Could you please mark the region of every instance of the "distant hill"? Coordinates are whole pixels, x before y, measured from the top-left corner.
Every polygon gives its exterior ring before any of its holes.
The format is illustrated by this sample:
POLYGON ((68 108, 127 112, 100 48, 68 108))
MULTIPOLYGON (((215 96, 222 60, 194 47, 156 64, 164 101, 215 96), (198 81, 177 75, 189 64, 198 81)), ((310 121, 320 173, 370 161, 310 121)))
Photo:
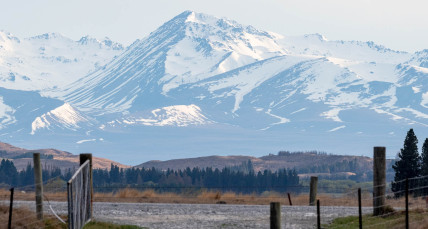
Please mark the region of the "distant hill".
POLYGON ((134 167, 142 168, 142 167, 146 168, 150 168, 154 167, 161 170, 167 170, 168 168, 173 170, 186 169, 187 167, 192 168, 196 167, 203 168, 209 167, 221 169, 225 167, 229 167, 242 164, 240 163, 245 163, 250 160, 255 163, 261 159, 249 156, 208 156, 206 157, 201 157, 180 159, 176 159, 164 161, 154 160, 146 162, 134 167))
MULTIPOLYGON (((0 159, 7 159, 12 160, 15 166, 19 170, 24 169, 28 164, 28 163, 32 164, 33 160, 32 154, 37 152, 41 154, 41 158, 42 166, 46 168, 53 167, 58 167, 62 169, 75 168, 79 167, 79 155, 74 155, 68 152, 55 149, 42 149, 30 150, 17 147, 6 143, 0 142, 0 159)), ((117 166, 121 168, 127 168, 131 166, 124 165, 114 161, 102 158, 94 157, 93 160, 93 168, 109 169, 112 163, 117 166)))
MULTIPOLYGON (((183 170, 187 168, 204 168, 208 167, 221 169, 228 167, 236 169, 240 169, 250 161, 255 172, 267 170, 276 171, 280 169, 296 169, 300 177, 305 177, 314 175, 326 177, 348 177, 354 175, 359 176, 358 180, 370 180, 372 176, 373 158, 362 156, 336 155, 317 152, 295 152, 281 151, 277 154, 271 154, 257 158, 249 156, 213 156, 168 160, 164 161, 154 160, 146 162, 136 166, 138 168, 155 168, 161 170, 183 170)), ((55 167, 60 167, 61 169, 78 168, 79 156, 68 152, 55 149, 42 149, 30 150, 17 147, 6 143, 0 142, 0 160, 4 158, 13 161, 18 170, 24 169, 29 163, 32 164, 32 154, 36 152, 41 154, 42 165, 46 168, 55 167)), ((94 157, 94 168, 109 169, 112 163, 120 168, 129 168, 129 166, 104 158, 94 157)), ((387 180, 391 180, 393 176, 392 166, 393 160, 387 159, 387 180)))
MULTIPOLYGON (((289 152, 283 151, 275 155, 271 154, 262 157, 238 156, 214 156, 191 158, 179 159, 163 161, 149 161, 136 166, 139 168, 156 168, 162 170, 172 169, 175 170, 198 167, 203 168, 209 167, 221 169, 227 167, 239 166, 246 163, 250 160, 256 172, 260 171, 269 170, 275 171, 283 168, 292 169, 296 169, 301 177, 313 175, 328 176, 340 175, 347 176, 359 174, 362 176, 367 176, 368 181, 371 179, 373 166, 373 158, 362 156, 336 155, 314 152, 289 152), (332 172, 331 169, 337 169, 332 172)), ((387 175, 390 179, 393 176, 391 168, 393 160, 387 159, 387 175)))

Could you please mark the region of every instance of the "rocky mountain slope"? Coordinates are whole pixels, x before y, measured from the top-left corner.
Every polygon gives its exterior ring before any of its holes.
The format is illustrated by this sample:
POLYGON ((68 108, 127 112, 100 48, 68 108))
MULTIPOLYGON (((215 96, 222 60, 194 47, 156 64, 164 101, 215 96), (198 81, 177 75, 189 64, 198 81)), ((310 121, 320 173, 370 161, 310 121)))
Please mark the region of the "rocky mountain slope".
POLYGON ((129 164, 152 159, 184 158, 193 156, 243 154, 261 155, 282 149, 301 150, 317 149, 339 154, 369 155, 374 145, 388 146, 388 157, 394 157, 407 130, 413 127, 419 136, 428 137, 428 50, 411 53, 392 50, 372 42, 350 41, 331 41, 318 34, 291 37, 264 31, 229 20, 190 11, 186 11, 170 20, 146 37, 136 41, 126 48, 109 40, 102 41, 86 38, 76 42, 55 34, 50 34, 23 40, 3 32, 0 38, 0 78, 3 82, 0 94, 0 136, 10 142, 27 146, 49 145, 75 151, 88 151, 129 164), (23 46, 32 52, 21 52, 23 46))

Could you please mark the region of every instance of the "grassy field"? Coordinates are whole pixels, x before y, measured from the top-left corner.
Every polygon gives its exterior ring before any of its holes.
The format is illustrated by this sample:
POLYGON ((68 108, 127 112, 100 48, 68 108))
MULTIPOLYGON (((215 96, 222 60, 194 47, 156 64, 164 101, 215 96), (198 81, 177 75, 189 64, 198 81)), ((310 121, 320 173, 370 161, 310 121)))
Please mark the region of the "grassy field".
MULTIPOLYGON (((363 228, 389 229, 398 229, 405 228, 405 211, 400 211, 398 212, 393 212, 386 215, 387 216, 374 217, 371 215, 364 215, 362 220, 363 224, 363 228)), ((419 229, 428 229, 428 211, 419 209, 420 210, 416 210, 410 211, 409 216, 409 224, 410 228, 419 229)), ((338 218, 334 220, 332 224, 328 225, 323 225, 323 228, 340 229, 359 229, 359 221, 358 216, 350 216, 348 217, 338 218)))

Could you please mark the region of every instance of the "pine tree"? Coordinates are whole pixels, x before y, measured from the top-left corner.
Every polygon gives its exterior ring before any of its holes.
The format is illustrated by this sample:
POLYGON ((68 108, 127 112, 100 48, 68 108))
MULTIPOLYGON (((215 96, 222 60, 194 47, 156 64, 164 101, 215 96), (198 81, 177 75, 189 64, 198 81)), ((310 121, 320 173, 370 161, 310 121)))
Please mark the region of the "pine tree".
POLYGON ((428 176, 428 138, 426 138, 422 147, 422 156, 421 173, 422 176, 428 176))
POLYGON ((392 191, 395 192, 402 191, 404 187, 404 182, 397 182, 403 180, 407 178, 412 178, 420 176, 421 167, 420 158, 417 145, 418 141, 416 136, 412 128, 407 133, 407 135, 405 139, 403 148, 400 151, 398 155, 398 159, 392 167, 395 171, 394 182, 392 182, 392 191))

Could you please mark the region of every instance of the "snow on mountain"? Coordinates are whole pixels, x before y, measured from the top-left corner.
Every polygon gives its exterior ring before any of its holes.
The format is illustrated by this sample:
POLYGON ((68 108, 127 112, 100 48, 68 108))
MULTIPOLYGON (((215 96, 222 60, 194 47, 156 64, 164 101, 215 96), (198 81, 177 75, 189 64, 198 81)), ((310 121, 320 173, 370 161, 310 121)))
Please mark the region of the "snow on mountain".
MULTIPOLYGON (((190 105, 182 105, 170 106, 157 109, 151 111, 150 113, 144 114, 139 113, 139 114, 128 115, 124 117, 119 120, 112 121, 107 124, 112 127, 119 126, 133 126, 137 125, 150 126, 171 126, 184 127, 192 125, 203 125, 212 124, 213 122, 203 115, 201 110, 197 105, 192 104, 190 105)), ((100 128, 104 129, 105 125, 100 128)))
POLYGON ((6 104, 4 104, 3 98, 4 97, 0 96, 0 129, 1 129, 6 125, 16 122, 15 118, 14 118, 13 114, 15 111, 14 109, 6 104))
POLYGON ((20 39, 7 32, 0 31, 0 82, 2 87, 21 90, 37 90, 42 91, 63 86, 72 82, 103 66, 115 56, 119 54, 123 51, 123 46, 108 39, 102 41, 88 37, 75 41, 56 33, 45 34, 25 39, 20 39))
POLYGON ((298 37, 289 37, 258 30, 250 26, 243 26, 234 21, 193 12, 186 11, 163 25, 144 39, 136 41, 121 55, 103 68, 73 83, 65 91, 61 98, 73 104, 81 110, 96 115, 131 113, 158 107, 189 103, 195 103, 215 120, 233 124, 242 123, 238 119, 251 114, 256 114, 263 110, 264 121, 260 129, 265 129, 275 125, 285 124, 294 121, 286 116, 280 116, 290 99, 299 95, 300 102, 317 103, 323 104, 315 114, 317 118, 335 121, 341 120, 341 112, 354 109, 369 108, 405 117, 409 123, 415 122, 426 123, 424 114, 428 113, 425 109, 427 88, 425 83, 426 74, 423 67, 408 65, 412 60, 422 64, 425 58, 424 52, 413 54, 392 50, 372 42, 346 41, 329 41, 321 35, 317 34, 298 37), (401 104, 401 89, 413 81, 412 88, 417 88, 420 106, 408 107, 401 104), (278 90, 262 86, 274 80, 282 83, 270 86, 278 90), (247 107, 240 111, 244 106, 253 106, 246 100, 252 97, 258 95, 251 101, 258 104, 251 108, 247 107), (266 93, 269 97, 259 103, 266 93), (257 88, 266 88, 262 92, 257 88))
POLYGON ((70 104, 66 103, 65 104, 50 111, 38 117, 32 122, 31 127, 31 134, 34 135, 38 130, 45 129, 50 130, 54 128, 54 127, 58 127, 62 129, 67 129, 74 130, 82 128, 78 125, 82 123, 87 126, 91 121, 91 119, 82 114, 71 106, 70 104))
POLYGON ((216 98, 234 96, 235 101, 232 112, 236 112, 240 108, 240 104, 243 100, 246 94, 250 93, 255 88, 270 78, 291 67, 309 58, 290 56, 281 56, 261 61, 256 63, 218 76, 201 83, 194 85, 194 87, 205 87, 210 95, 216 98), (227 93, 223 93, 227 90, 231 90, 227 93))
POLYGON ((198 14, 194 12, 185 12, 183 16, 187 17, 185 21, 185 37, 170 49, 166 56, 165 67, 165 76, 161 78, 160 82, 166 82, 163 88, 163 94, 183 84, 196 82, 207 78, 211 76, 227 72, 258 61, 285 54, 286 50, 276 43, 276 34, 260 31, 250 26, 243 26, 233 21, 225 19, 220 19, 203 14, 198 14))
POLYGON ((202 14, 186 11, 163 25, 144 39, 136 42, 132 45, 119 57, 104 68, 97 71, 73 84, 66 91, 65 100, 77 105, 80 109, 91 110, 102 109, 103 112, 118 112, 129 109, 138 102, 138 106, 150 106, 151 102, 141 98, 145 94, 159 93, 166 95, 169 91, 182 85, 194 83, 225 72, 268 58, 284 54, 287 51, 277 44, 274 38, 275 34, 259 31, 252 27, 246 27, 225 19, 220 19, 202 14))
MULTIPOLYGON (((411 127, 420 129, 422 133, 428 135, 428 50, 412 53, 392 50, 372 42, 350 41, 330 41, 323 35, 285 36, 243 25, 228 19, 221 19, 204 14, 186 11, 164 24, 145 38, 136 41, 124 51, 122 46, 107 39, 99 40, 88 37, 73 41, 58 34, 47 34, 32 38, 21 40, 6 33, 0 33, 0 82, 2 87, 24 90, 41 90, 42 94, 53 99, 41 98, 36 104, 40 105, 46 103, 50 105, 26 116, 29 121, 18 126, 24 129, 29 128, 34 137, 48 133, 60 133, 74 131, 77 137, 69 141, 80 142, 84 139, 91 139, 80 146, 107 144, 117 141, 131 141, 130 148, 144 137, 143 146, 151 148, 150 143, 161 141, 172 133, 191 139, 200 135, 202 139, 234 139, 238 136, 249 137, 256 147, 282 145, 284 139, 276 137, 288 135, 287 146, 298 144, 328 150, 324 145, 327 140, 334 144, 333 150, 339 150, 337 143, 359 139, 367 144, 376 144, 387 134, 389 142, 396 142, 399 133, 411 127), (202 131, 208 129, 213 135, 206 137, 202 131), (316 136, 310 144, 305 141, 309 136, 316 136), (91 141, 94 139, 106 139, 102 141, 91 141)), ((18 95, 18 91, 0 91, 0 122, 10 123, 6 127, 16 126, 22 121, 20 104, 11 103, 11 93, 18 95)), ((227 149, 227 145, 223 147, 213 143, 221 150, 227 149)), ((184 140, 175 144, 183 144, 188 140, 184 140)))
POLYGON ((102 49, 110 49, 122 51, 124 49, 123 45, 117 42, 112 41, 110 38, 106 37, 105 36, 104 40, 99 40, 95 38, 93 38, 89 36, 84 36, 86 37, 83 37, 77 42, 82 45, 93 46, 97 46, 102 49))
POLYGON ((415 54, 411 56, 413 57, 406 63, 410 64, 424 68, 428 68, 428 49, 426 49, 415 53, 415 54))
POLYGON ((370 41, 366 42, 356 41, 330 41, 325 37, 319 34, 309 34, 311 35, 297 36, 286 36, 281 38, 278 42, 291 53, 297 54, 318 56, 333 57, 350 61, 376 62, 383 63, 389 63, 398 64, 407 61, 411 56, 411 54, 404 52, 391 50, 381 45, 378 45, 370 41))
POLYGON ((31 129, 31 124, 32 120, 37 117, 48 111, 56 108, 64 103, 64 102, 55 99, 47 98, 41 96, 36 92, 16 90, 13 90, 0 87, 0 129, 2 130, 2 134, 4 133, 17 132, 21 132, 30 133, 31 129))

